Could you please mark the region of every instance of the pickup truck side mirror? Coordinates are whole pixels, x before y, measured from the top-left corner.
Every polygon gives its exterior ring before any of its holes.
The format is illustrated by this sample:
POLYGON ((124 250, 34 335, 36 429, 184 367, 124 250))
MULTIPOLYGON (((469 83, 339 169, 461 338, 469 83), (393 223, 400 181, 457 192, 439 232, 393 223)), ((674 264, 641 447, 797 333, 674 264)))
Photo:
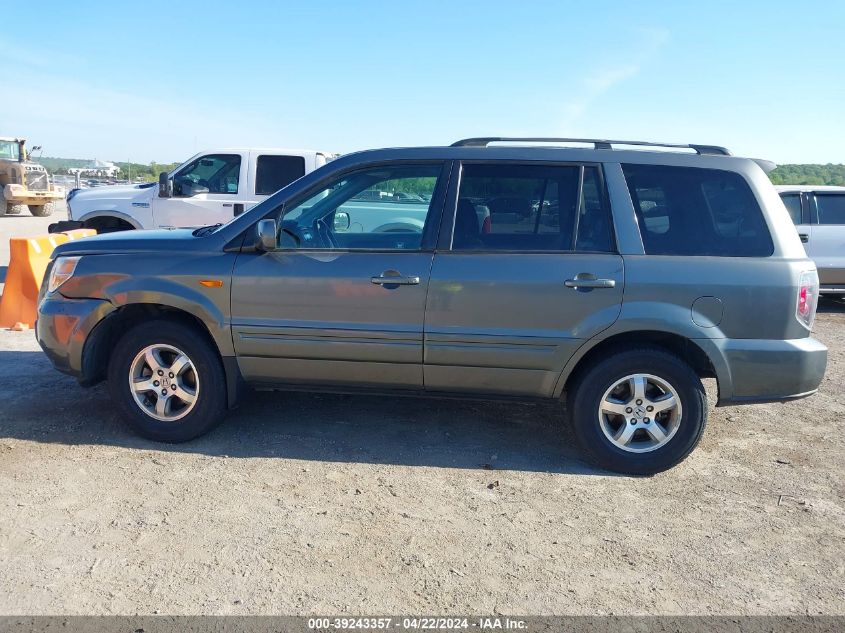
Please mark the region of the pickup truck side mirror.
POLYGON ((266 251, 273 251, 277 249, 277 225, 275 219, 263 219, 258 222, 257 227, 258 242, 256 246, 261 250, 266 251))
POLYGON ((173 193, 173 184, 169 177, 168 173, 163 172, 159 174, 159 197, 164 198, 168 198, 172 197, 173 193))

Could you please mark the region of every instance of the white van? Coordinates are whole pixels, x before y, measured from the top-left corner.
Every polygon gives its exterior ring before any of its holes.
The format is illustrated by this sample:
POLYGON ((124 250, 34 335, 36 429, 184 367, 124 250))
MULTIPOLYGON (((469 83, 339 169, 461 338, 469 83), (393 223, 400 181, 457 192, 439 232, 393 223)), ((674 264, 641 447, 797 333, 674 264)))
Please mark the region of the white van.
POLYGON ((225 222, 238 215, 300 177, 324 165, 337 155, 313 150, 273 149, 216 149, 202 152, 194 156, 168 174, 161 174, 160 182, 72 190, 67 197, 69 221, 51 225, 51 232, 81 227, 97 229, 100 233, 120 230, 186 227, 196 227, 225 222))

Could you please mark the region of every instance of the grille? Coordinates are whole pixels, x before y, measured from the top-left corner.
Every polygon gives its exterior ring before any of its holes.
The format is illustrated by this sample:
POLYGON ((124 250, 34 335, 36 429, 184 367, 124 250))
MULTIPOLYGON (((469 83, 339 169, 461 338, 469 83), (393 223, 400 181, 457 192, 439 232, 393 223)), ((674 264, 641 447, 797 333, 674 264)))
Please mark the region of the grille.
POLYGON ((46 172, 40 171, 26 171, 26 183, 27 189, 35 191, 48 191, 48 177, 46 172))

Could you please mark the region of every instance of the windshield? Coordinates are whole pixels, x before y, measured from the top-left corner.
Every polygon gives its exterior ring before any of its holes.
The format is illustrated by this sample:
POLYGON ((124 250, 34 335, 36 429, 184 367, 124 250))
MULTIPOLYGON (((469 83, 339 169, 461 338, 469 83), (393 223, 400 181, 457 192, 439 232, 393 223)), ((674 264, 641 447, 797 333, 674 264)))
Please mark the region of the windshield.
POLYGON ((19 161, 20 159, 20 147, 18 143, 14 141, 0 141, 0 159, 5 159, 19 161))

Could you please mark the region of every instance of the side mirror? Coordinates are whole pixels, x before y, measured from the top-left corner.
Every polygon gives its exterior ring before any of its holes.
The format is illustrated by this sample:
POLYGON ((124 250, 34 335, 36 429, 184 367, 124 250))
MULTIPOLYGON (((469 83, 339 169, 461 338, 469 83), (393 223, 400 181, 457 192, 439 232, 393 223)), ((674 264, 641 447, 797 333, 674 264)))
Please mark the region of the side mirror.
POLYGON ((335 232, 343 232, 349 229, 351 222, 350 215, 346 212, 340 211, 336 211, 334 215, 333 222, 333 228, 335 232))
POLYGON ((173 184, 166 172, 159 173, 159 197, 164 198, 168 198, 172 197, 173 193, 173 184))
POLYGON ((257 246, 260 250, 269 251, 277 250, 277 227, 275 219, 263 219, 258 222, 257 226, 258 242, 257 246))

